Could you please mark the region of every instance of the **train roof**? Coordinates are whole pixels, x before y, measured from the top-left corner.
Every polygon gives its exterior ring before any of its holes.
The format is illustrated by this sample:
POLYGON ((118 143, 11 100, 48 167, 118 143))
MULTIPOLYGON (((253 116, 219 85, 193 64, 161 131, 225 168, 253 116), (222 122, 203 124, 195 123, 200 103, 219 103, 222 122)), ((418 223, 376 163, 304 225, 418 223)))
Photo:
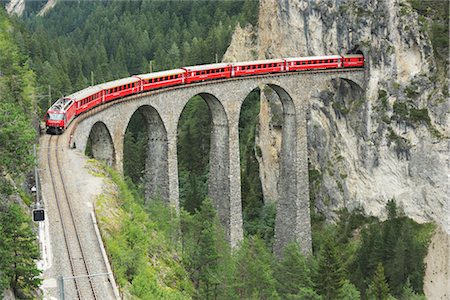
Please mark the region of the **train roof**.
POLYGON ((124 85, 132 83, 138 82, 140 79, 136 77, 129 77, 125 78, 117 80, 104 83, 97 85, 102 89, 108 89, 124 85))
POLYGON ((101 89, 98 85, 96 86, 90 86, 82 90, 76 92, 66 97, 75 101, 79 101, 80 100, 90 96, 96 93, 101 91, 101 89))
POLYGON ((232 62, 233 66, 238 66, 253 65, 262 64, 277 63, 281 63, 285 61, 282 59, 269 59, 267 60, 259 60, 251 61, 241 62, 233 63, 232 62))
POLYGON ((303 60, 301 61, 308 60, 313 60, 330 59, 338 59, 342 57, 338 55, 330 55, 328 56, 317 56, 303 57, 299 57, 285 58, 286 61, 294 61, 303 60))
POLYGON ((183 67, 182 69, 184 69, 188 71, 199 71, 212 69, 223 68, 229 67, 231 65, 228 63, 217 63, 215 64, 210 64, 194 66, 183 67))
POLYGON ((174 70, 169 70, 157 72, 150 73, 144 74, 134 75, 134 77, 138 78, 143 79, 160 78, 161 77, 174 75, 181 74, 186 72, 186 70, 182 69, 172 69, 174 70))
POLYGON ((70 106, 74 101, 70 101, 73 99, 66 97, 65 97, 58 99, 48 110, 49 113, 64 113, 70 106))

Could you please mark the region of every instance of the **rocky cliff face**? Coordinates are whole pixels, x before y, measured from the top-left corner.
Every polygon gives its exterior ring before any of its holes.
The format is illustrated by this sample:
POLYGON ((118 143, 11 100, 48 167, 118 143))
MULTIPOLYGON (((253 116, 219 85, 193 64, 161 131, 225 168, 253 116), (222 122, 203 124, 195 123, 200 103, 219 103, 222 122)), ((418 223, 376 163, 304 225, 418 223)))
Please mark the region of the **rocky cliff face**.
MULTIPOLYGON (((11 0, 5 5, 6 10, 10 15, 14 14, 19 16, 23 16, 22 15, 25 9, 26 4, 26 0, 11 0)), ((46 4, 41 9, 38 14, 39 16, 43 16, 44 15, 56 5, 57 0, 47 0, 46 4)))
MULTIPOLYGON (((259 25, 254 27, 237 28, 223 61, 233 61, 280 57, 338 54, 343 54, 357 44, 367 59, 367 85, 361 89, 344 82, 330 82, 329 89, 322 92, 318 98, 310 100, 308 130, 311 185, 315 200, 314 207, 332 219, 335 211, 343 207, 362 207, 369 214, 383 217, 385 202, 394 197, 408 215, 418 221, 436 221, 450 234, 449 185, 450 122, 449 117, 448 80, 444 70, 436 61, 426 24, 429 20, 419 17, 407 1, 377 0, 349 0, 345 1, 325 0, 310 1, 302 0, 277 1, 271 0, 260 0, 259 25)), ((274 125, 266 120, 275 114, 262 105, 257 142, 263 150, 260 159, 261 178, 264 186, 274 189, 277 185, 264 180, 273 181, 276 176, 267 176, 263 174, 277 174, 277 157, 279 153, 277 131, 263 129, 274 125)), ((277 191, 264 191, 269 198, 277 191)))
POLYGON ((15 14, 21 16, 25 8, 25 0, 12 0, 8 2, 5 8, 9 15, 10 14, 15 14))

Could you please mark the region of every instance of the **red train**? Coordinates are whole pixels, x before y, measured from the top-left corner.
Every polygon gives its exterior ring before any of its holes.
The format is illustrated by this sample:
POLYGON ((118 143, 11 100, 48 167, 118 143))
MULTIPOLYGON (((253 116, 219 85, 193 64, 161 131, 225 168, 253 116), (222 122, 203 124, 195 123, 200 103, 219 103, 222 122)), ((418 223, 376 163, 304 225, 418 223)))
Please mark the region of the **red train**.
POLYGON ((222 63, 185 67, 177 69, 138 75, 89 87, 70 95, 57 100, 49 109, 44 117, 47 133, 62 133, 74 118, 86 111, 103 103, 134 94, 156 89, 202 81, 263 74, 301 71, 321 69, 358 68, 364 67, 364 56, 360 54, 350 54, 341 56, 337 55, 329 56, 304 57, 277 59, 232 63, 222 63))

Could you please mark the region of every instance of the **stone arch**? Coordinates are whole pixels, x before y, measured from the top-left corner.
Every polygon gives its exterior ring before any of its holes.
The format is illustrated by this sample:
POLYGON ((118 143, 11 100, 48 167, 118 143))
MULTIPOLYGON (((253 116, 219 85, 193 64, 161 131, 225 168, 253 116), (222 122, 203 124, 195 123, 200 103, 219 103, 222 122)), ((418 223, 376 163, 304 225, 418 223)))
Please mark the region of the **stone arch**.
POLYGON ((110 132, 105 123, 101 121, 97 121, 92 127, 89 134, 85 151, 88 155, 98 160, 103 161, 109 166, 115 166, 115 151, 114 146, 110 132))
POLYGON ((356 89, 363 91, 364 91, 365 84, 364 77, 358 76, 344 76, 344 74, 342 74, 337 77, 334 77, 347 83, 356 89))
MULTIPOLYGON (((142 105, 135 110, 128 121, 127 128, 129 127, 132 119, 136 114, 140 114, 143 120, 147 136, 146 139, 145 162, 143 179, 144 183, 146 201, 153 199, 160 199, 165 201, 169 201, 169 183, 168 160, 168 144, 167 131, 159 113, 155 108, 149 105, 142 105)), ((124 152, 126 151, 124 144, 124 152)))
POLYGON ((211 131, 210 138, 209 161, 208 196, 213 200, 220 219, 226 230, 226 236, 229 236, 230 212, 230 183, 229 179, 230 173, 229 142, 229 123, 226 111, 221 101, 213 94, 205 92, 200 92, 190 97, 189 100, 196 96, 200 96, 206 103, 211 114, 211 131))

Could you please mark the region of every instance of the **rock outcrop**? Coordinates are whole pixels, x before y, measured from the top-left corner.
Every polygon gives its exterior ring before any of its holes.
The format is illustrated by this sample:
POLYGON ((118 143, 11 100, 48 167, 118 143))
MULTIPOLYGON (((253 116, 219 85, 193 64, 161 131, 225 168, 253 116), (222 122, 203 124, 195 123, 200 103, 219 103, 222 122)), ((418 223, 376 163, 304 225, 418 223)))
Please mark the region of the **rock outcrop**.
MULTIPOLYGON (((369 214, 384 218, 384 208, 387 200, 395 198, 407 215, 420 222, 435 221, 450 234, 449 185, 449 138, 450 130, 448 92, 448 80, 439 71, 428 32, 418 15, 406 1, 375 0, 371 1, 339 1, 329 0, 313 1, 299 0, 283 1, 261 0, 258 27, 238 27, 233 36, 231 45, 224 57, 224 61, 233 61, 281 57, 342 54, 358 45, 367 60, 367 85, 362 92, 344 82, 330 82, 329 88, 310 102, 309 137, 309 155, 311 172, 316 174, 313 190, 315 197, 315 208, 330 218, 334 218, 334 212, 343 207, 353 208, 362 207, 369 214)), ((273 180, 273 176, 265 176, 278 168, 276 156, 280 154, 273 131, 264 130, 261 126, 273 126, 267 120, 273 113, 267 110, 267 115, 262 114, 257 142, 260 148, 274 146, 264 151, 266 155, 273 155, 272 159, 260 159, 261 178, 263 186, 275 188, 273 182, 265 184, 265 180, 273 180)), ((265 191, 265 195, 271 198, 277 191, 265 191)))

